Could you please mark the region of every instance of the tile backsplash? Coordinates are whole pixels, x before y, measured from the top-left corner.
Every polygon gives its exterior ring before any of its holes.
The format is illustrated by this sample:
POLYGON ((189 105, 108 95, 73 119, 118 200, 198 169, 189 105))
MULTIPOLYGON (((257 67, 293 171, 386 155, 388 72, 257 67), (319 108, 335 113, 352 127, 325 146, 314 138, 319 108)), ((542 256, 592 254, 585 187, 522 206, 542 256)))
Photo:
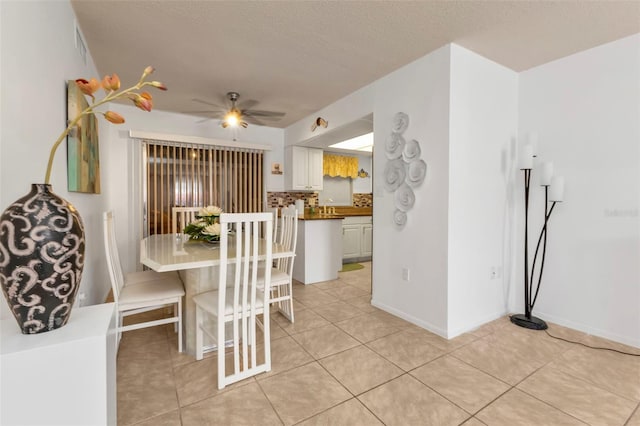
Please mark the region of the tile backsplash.
MULTIPOLYGON (((309 207, 309 200, 312 198, 317 206, 318 202, 318 194, 313 192, 267 192, 267 207, 279 207, 279 199, 281 199, 280 205, 285 206, 296 203, 294 202, 301 199, 305 201, 305 207, 309 207)), ((373 198, 371 193, 354 193, 352 196, 352 206, 357 207, 372 207, 373 203, 373 198)))
POLYGON ((296 200, 301 200, 301 199, 305 201, 305 207, 309 207, 309 200, 314 198, 316 206, 318 203, 318 194, 313 192, 267 192, 267 206, 270 207, 287 206, 291 204, 294 204, 296 200), (279 203, 279 199, 282 201, 279 203))
POLYGON ((352 198, 352 205, 355 207, 372 207, 373 205, 373 198, 372 193, 353 193, 352 198))

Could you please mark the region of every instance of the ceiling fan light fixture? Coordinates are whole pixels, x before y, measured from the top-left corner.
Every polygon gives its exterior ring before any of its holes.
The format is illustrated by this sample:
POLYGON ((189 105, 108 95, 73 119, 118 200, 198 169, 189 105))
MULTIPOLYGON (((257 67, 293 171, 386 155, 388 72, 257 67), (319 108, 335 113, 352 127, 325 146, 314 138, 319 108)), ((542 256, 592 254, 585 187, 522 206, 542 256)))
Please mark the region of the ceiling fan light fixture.
MULTIPOLYGON (((236 92, 228 92, 226 97, 230 104, 229 108, 224 108, 204 100, 194 98, 193 100, 213 107, 220 108, 216 111, 185 111, 185 113, 195 113, 199 114, 208 113, 214 113, 214 118, 222 119, 219 124, 222 128, 239 128, 237 127, 247 128, 250 124, 267 125, 262 121, 272 119, 277 120, 284 116, 286 113, 271 111, 246 109, 242 109, 236 105, 240 95, 236 92)), ((251 105, 255 105, 258 101, 246 101, 251 105)))
POLYGON ((234 108, 228 112, 224 117, 223 123, 223 127, 231 126, 232 127, 237 127, 241 123, 239 111, 234 108))

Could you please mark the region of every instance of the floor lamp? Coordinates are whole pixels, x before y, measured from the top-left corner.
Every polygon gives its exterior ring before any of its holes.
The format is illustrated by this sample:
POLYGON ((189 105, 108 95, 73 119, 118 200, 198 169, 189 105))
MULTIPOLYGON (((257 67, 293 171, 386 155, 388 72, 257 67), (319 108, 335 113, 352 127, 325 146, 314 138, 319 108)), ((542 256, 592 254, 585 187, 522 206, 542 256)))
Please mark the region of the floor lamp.
POLYGON ((544 223, 540 232, 530 270, 529 257, 529 238, 528 234, 529 204, 529 196, 534 154, 530 145, 526 145, 523 150, 519 167, 524 173, 525 216, 524 231, 524 305, 525 313, 512 315, 510 319, 516 325, 530 329, 543 330, 548 327, 545 321, 532 315, 532 311, 537 299, 541 284, 545 261, 548 225, 549 219, 557 202, 563 202, 564 180, 562 176, 553 176, 553 165, 549 162, 543 163, 541 167, 541 177, 540 182, 545 191, 544 214, 544 223), (534 288, 537 262, 540 260, 537 282, 534 288))

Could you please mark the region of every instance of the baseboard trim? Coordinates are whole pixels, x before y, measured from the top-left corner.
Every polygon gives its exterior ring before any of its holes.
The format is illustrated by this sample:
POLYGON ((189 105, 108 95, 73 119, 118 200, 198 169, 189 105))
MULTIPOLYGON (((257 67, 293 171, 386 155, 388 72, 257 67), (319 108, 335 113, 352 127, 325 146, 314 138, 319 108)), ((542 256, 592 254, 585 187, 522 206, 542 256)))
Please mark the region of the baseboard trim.
POLYGON ((463 326, 456 329, 448 333, 449 339, 454 338, 462 334, 473 331, 484 325, 488 323, 504 316, 508 314, 507 310, 506 311, 498 312, 486 316, 479 320, 473 322, 468 325, 463 326))
POLYGON ((620 335, 596 328, 577 322, 536 310, 535 315, 546 321, 562 326, 598 337, 604 338, 615 342, 638 348, 640 348, 640 338, 636 339, 630 338, 626 336, 620 335))
POLYGON ((447 338, 447 334, 445 330, 431 323, 422 320, 385 304, 379 302, 372 298, 371 303, 373 306, 403 319, 409 322, 427 330, 444 338, 447 338))

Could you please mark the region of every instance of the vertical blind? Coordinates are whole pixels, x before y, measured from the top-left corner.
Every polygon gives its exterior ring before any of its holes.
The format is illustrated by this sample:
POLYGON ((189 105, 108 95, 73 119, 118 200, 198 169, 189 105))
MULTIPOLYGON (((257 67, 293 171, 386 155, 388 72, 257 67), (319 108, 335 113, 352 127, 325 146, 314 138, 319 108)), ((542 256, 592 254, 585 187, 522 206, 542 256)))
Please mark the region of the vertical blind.
POLYGON ((200 207, 210 205, 216 205, 222 208, 224 212, 258 212, 263 210, 263 150, 191 144, 177 144, 172 142, 152 141, 143 141, 143 170, 145 194, 145 234, 148 235, 172 232, 171 217, 172 207, 200 207))

